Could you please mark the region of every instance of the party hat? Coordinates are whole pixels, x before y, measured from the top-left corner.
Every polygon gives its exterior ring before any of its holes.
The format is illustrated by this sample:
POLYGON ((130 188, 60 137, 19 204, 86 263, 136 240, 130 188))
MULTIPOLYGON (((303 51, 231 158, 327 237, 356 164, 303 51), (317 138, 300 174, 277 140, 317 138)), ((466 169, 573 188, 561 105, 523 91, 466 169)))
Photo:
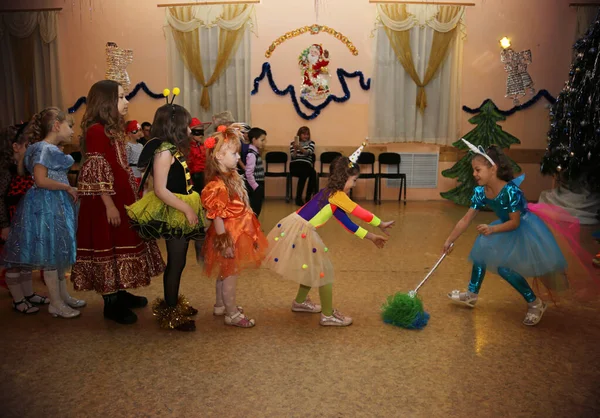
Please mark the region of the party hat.
POLYGON ((358 160, 364 148, 367 144, 366 142, 363 142, 359 148, 349 157, 350 162, 353 164, 357 164, 358 162, 358 160))

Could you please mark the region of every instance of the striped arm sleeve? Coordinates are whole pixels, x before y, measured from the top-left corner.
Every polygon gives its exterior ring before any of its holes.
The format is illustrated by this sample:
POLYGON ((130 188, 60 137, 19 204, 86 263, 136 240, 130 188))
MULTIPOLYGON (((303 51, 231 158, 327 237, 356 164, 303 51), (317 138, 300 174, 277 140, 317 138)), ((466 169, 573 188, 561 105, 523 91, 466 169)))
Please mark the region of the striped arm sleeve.
POLYGON ((352 233, 363 240, 368 231, 352 222, 351 220, 345 212, 339 208, 334 208, 333 214, 337 221, 348 231, 352 233))
POLYGON ((351 200, 344 191, 339 191, 329 198, 330 204, 337 206, 345 212, 357 217, 362 220, 374 226, 379 226, 381 222, 380 218, 363 208, 351 200))

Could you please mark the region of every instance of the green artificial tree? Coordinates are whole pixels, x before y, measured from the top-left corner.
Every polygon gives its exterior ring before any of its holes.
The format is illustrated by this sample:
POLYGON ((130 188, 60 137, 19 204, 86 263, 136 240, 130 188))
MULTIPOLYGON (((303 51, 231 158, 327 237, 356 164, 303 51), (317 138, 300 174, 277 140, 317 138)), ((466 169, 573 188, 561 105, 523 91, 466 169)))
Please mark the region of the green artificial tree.
MULTIPOLYGON (((480 113, 468 120, 470 123, 476 125, 474 129, 467 133, 463 138, 476 146, 481 146, 485 149, 491 145, 496 145, 504 149, 508 148, 514 144, 519 144, 520 140, 505 131, 497 122, 506 120, 506 117, 499 112, 496 106, 491 100, 487 100, 480 108, 480 113)), ((450 178, 456 178, 460 183, 457 187, 446 192, 440 193, 443 198, 448 199, 462 206, 468 206, 470 205, 474 187, 477 185, 474 179, 471 163, 472 155, 467 153, 451 168, 442 171, 442 176, 450 178)), ((452 144, 452 145, 460 150, 468 150, 467 145, 460 139, 452 144)), ((512 164, 515 173, 520 172, 520 168, 514 161, 510 160, 512 164)))

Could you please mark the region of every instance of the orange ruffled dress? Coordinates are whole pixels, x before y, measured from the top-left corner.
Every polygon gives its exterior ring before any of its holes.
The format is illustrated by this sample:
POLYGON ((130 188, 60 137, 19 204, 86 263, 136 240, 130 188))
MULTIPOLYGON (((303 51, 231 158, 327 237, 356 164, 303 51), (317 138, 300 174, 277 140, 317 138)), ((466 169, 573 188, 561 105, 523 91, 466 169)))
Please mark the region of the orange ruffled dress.
POLYGON ((218 178, 207 183, 200 195, 207 219, 223 218, 225 229, 231 236, 234 243, 235 258, 224 258, 220 252, 215 250, 213 244, 216 234, 213 222, 206 232, 206 240, 203 247, 204 261, 204 271, 210 278, 213 274, 217 274, 219 279, 238 274, 245 268, 259 268, 267 250, 268 242, 264 234, 261 230, 260 224, 250 207, 246 206, 242 200, 237 195, 231 198, 223 181, 218 178))

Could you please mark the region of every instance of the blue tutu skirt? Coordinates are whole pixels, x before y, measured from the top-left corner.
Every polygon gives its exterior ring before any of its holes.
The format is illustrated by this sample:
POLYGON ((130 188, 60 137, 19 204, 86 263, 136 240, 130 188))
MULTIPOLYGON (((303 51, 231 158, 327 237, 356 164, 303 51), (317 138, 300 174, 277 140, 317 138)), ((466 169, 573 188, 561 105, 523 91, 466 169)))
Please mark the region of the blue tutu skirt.
POLYGON ((76 253, 76 239, 77 211, 72 199, 66 191, 49 190, 34 187, 28 191, 19 204, 10 226, 10 232, 1 257, 6 268, 49 269, 67 270, 75 263, 76 253))
MULTIPOLYGON (((488 236, 479 235, 471 251, 469 258, 473 263, 485 265, 488 271, 496 272, 499 267, 509 268, 525 277, 533 277, 540 278, 545 286, 551 290, 565 290, 568 286, 565 273, 567 266, 567 262, 552 233, 543 221, 533 213, 529 212, 521 217, 520 226, 512 231, 492 234, 488 236)), ((503 221, 497 220, 489 225, 499 225, 503 221)))

